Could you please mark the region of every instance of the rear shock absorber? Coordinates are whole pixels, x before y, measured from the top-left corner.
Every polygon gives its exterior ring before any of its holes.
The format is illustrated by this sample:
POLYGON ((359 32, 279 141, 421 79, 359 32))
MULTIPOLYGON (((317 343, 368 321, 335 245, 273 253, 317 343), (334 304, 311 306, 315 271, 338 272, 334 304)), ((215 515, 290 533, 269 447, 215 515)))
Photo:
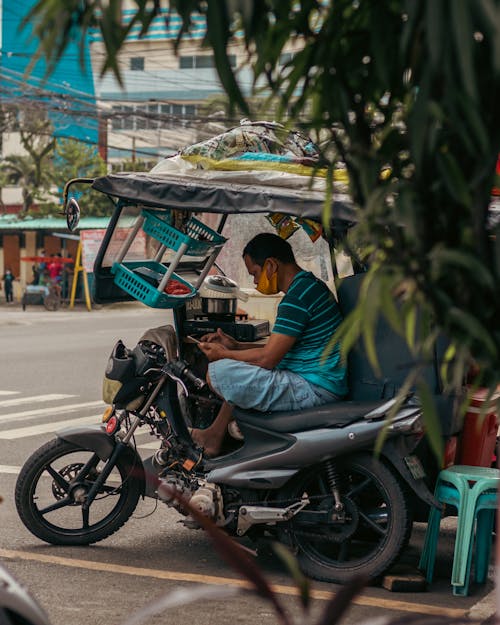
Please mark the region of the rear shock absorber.
POLYGON ((332 460, 328 460, 323 463, 325 468, 328 484, 335 501, 334 510, 335 519, 332 520, 341 521, 345 519, 345 507, 341 500, 340 490, 340 477, 335 464, 332 460))

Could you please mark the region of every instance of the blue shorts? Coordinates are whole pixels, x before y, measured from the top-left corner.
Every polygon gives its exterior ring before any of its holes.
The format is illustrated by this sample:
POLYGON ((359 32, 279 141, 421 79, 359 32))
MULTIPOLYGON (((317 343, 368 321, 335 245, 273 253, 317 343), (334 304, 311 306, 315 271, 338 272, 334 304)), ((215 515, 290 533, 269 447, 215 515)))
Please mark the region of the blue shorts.
POLYGON ((263 411, 290 411, 308 408, 339 400, 338 396, 309 382, 299 375, 288 370, 280 369, 274 369, 270 370, 246 363, 230 359, 222 359, 210 363, 208 370, 212 388, 228 402, 244 409, 253 409, 263 411))

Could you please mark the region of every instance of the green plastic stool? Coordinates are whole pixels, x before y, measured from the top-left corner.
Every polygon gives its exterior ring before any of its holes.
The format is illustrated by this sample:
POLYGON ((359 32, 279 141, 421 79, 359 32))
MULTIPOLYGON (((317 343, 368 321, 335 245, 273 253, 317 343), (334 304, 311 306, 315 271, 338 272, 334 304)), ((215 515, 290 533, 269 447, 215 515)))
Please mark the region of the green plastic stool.
MULTIPOLYGON (((469 587, 475 528, 476 548, 475 579, 478 584, 486 581, 491 549, 493 527, 497 505, 497 490, 500 484, 500 470, 491 468, 457 465, 441 471, 436 484, 435 497, 440 503, 454 506, 457 510, 458 521, 451 581, 454 595, 467 596, 469 587)), ((419 568, 425 572, 427 582, 432 582, 441 518, 441 511, 432 507, 430 514, 419 568)))

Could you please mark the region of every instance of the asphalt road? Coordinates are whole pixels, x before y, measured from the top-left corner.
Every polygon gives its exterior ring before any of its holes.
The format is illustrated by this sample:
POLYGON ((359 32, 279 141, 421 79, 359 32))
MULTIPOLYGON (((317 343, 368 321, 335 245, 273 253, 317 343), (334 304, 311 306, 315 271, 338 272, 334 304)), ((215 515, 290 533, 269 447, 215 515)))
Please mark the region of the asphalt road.
MULTIPOLYGON (((31 306, 24 314, 19 308, 0 307, 0 494, 5 500, 0 506, 0 561, 27 586, 44 607, 54 625, 120 625, 134 612, 154 600, 174 591, 185 593, 176 597, 177 604, 162 615, 150 618, 145 623, 173 623, 202 621, 205 625, 250 624, 271 625, 279 622, 271 606, 244 589, 241 578, 216 555, 209 540, 201 531, 188 529, 181 525, 177 513, 149 499, 141 502, 133 517, 117 534, 94 546, 83 548, 56 547, 45 544, 30 534, 19 521, 12 501, 17 472, 29 455, 65 424, 98 422, 104 408, 100 395, 103 370, 114 342, 119 338, 132 347, 144 330, 170 321, 167 313, 133 305, 90 312, 61 310, 53 314, 31 306), (226 594, 209 600, 204 595, 208 591, 226 594)), ((493 587, 491 579, 484 587, 474 588, 470 597, 453 597, 449 581, 453 549, 454 523, 452 519, 446 522, 440 543, 435 582, 426 592, 391 592, 381 587, 368 587, 358 596, 342 621, 345 625, 371 621, 376 617, 393 618, 427 614, 459 617, 470 613, 482 619, 491 614, 493 587)), ((257 560, 295 623, 300 622, 301 611, 292 579, 273 558, 260 556, 257 560)), ((339 587, 313 581, 311 624, 339 587)), ((416 569, 425 526, 419 523, 415 528, 410 546, 403 556, 403 564, 416 569)), ((139 446, 148 445, 147 434, 138 438, 139 446)))

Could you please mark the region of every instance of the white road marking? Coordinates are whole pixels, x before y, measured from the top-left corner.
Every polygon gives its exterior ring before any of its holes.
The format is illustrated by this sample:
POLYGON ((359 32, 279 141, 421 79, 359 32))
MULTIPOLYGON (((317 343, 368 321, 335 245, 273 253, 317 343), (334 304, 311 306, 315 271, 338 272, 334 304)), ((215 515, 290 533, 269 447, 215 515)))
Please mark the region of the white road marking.
POLYGON ((18 398, 8 400, 0 401, 0 408, 15 406, 27 403, 36 403, 53 401, 75 397, 75 395, 61 394, 46 394, 44 395, 40 395, 28 397, 25 396, 18 398))
POLYGON ((18 391, 14 391, 0 390, 0 396, 4 396, 20 394, 20 392, 18 391))
POLYGON ((161 442, 158 438, 157 440, 156 440, 152 442, 142 444, 138 443, 136 447, 143 449, 159 449, 161 442))
POLYGON ((44 434, 57 431, 66 427, 95 423, 94 424, 100 423, 102 414, 97 415, 89 416, 85 417, 52 422, 38 425, 12 429, 10 430, 0 431, 0 439, 5 440, 11 440, 33 436, 40 434, 44 434))
POLYGON ((70 404, 46 408, 29 410, 0 415, 0 423, 12 420, 19 421, 25 420, 39 416, 60 414, 61 413, 74 411, 81 408, 89 407, 102 406, 104 412, 105 404, 100 400, 98 401, 70 404))
POLYGON ((20 471, 21 467, 17 466, 5 465, 0 465, 0 473, 17 475, 20 471))

